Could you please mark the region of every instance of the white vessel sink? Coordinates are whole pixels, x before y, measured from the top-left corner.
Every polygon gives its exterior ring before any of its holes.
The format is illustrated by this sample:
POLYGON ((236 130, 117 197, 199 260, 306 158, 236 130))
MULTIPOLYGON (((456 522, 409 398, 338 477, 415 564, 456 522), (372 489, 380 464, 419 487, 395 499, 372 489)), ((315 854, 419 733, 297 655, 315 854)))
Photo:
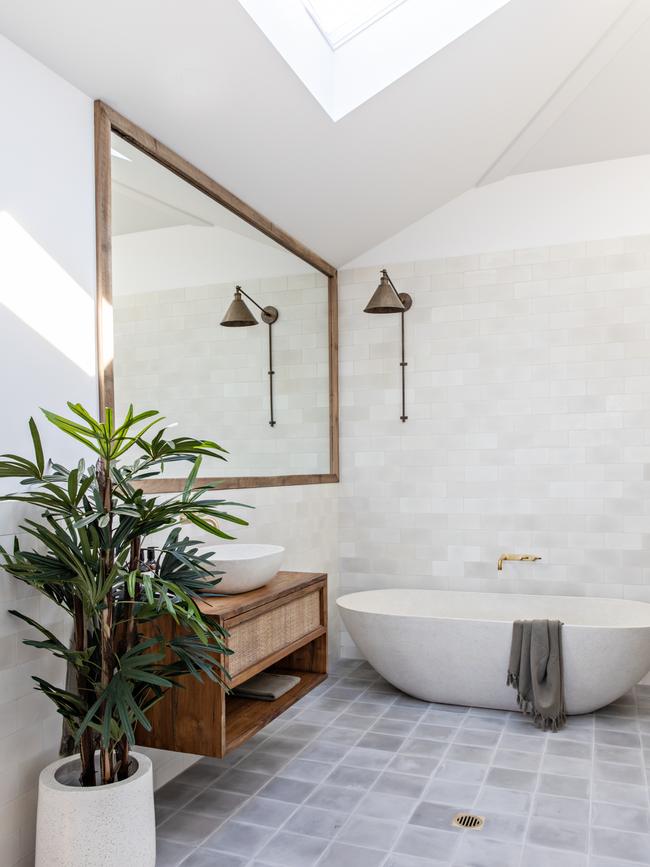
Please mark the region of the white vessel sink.
POLYGON ((219 583, 215 585, 215 594, 235 594, 253 590, 266 584, 278 571, 282 562, 285 549, 280 546, 260 544, 225 544, 212 547, 213 554, 208 567, 216 572, 222 572, 219 583))

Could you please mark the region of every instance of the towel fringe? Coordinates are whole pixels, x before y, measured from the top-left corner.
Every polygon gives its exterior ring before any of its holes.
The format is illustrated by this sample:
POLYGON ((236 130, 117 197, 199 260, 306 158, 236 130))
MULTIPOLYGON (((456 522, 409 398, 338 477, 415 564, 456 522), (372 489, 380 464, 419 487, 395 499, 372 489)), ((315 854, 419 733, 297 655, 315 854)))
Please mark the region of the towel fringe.
MULTIPOLYGON (((517 703, 520 709, 525 716, 530 716, 535 726, 544 731, 558 732, 563 728, 567 720, 567 714, 563 707, 556 716, 550 717, 536 711, 532 702, 526 699, 517 691, 517 703)), ((512 685, 517 689, 515 682, 518 678, 509 674, 508 677, 508 685, 512 685)))

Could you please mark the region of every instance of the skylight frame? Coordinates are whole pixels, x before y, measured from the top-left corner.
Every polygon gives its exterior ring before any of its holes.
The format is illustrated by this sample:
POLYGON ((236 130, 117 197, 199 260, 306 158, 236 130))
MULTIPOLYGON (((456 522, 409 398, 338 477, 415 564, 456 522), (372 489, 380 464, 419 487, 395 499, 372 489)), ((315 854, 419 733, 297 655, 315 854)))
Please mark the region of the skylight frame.
POLYGON ((380 9, 369 17, 351 16, 350 21, 354 22, 350 28, 342 26, 333 31, 328 29, 311 0, 302 0, 304 7, 321 35, 332 51, 337 51, 340 47, 371 27, 377 22, 403 4, 407 0, 384 0, 380 9), (339 36, 334 35, 342 30, 339 36))

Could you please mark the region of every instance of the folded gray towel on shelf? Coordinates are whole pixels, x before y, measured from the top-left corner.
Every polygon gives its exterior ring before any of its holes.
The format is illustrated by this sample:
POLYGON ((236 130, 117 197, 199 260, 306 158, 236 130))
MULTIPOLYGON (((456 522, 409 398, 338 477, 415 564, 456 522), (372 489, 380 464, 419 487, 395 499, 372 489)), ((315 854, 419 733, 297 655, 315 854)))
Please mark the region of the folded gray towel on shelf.
POLYGON ((268 701, 275 700, 300 683, 300 677, 296 676, 264 672, 246 681, 233 690, 234 695, 244 697, 268 701))
POLYGON ((524 714, 531 715, 536 726, 544 730, 558 731, 566 724, 566 714, 564 698, 562 651, 561 640, 562 622, 553 620, 535 620, 531 621, 514 621, 513 626, 510 660, 506 682, 517 691, 518 704, 524 714))

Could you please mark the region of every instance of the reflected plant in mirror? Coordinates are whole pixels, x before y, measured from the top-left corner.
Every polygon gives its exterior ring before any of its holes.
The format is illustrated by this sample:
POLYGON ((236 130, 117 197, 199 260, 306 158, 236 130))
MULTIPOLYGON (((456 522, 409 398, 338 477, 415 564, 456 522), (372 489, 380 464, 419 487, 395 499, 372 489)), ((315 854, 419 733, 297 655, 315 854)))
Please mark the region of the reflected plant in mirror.
MULTIPOLYGON (((327 276, 114 131, 111 135, 112 298, 114 325, 114 403, 119 414, 131 403, 157 405, 168 421, 177 423, 179 434, 194 430, 218 432, 219 441, 232 456, 226 471, 230 476, 273 477, 296 474, 328 474, 331 466, 330 317, 327 276), (269 328, 222 327, 264 324, 269 328)), ((201 472, 207 477, 224 477, 224 467, 207 457, 201 472)), ((166 477, 174 476, 174 467, 168 467, 166 477)))

